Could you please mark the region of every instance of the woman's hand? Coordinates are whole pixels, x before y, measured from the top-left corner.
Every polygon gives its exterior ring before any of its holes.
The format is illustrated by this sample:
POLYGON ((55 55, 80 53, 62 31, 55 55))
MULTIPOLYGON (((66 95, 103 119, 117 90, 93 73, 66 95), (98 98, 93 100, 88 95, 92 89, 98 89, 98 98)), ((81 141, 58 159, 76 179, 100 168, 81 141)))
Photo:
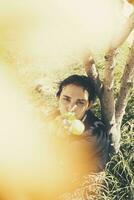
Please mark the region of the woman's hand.
POLYGON ((60 116, 59 115, 56 119, 56 126, 58 127, 56 135, 57 134, 59 136, 64 137, 68 135, 72 135, 70 134, 76 135, 80 135, 84 132, 85 128, 84 124, 79 120, 75 119, 71 120, 66 119, 60 116))
POLYGON ((58 118, 57 116, 55 120, 56 126, 56 130, 55 128, 56 134, 57 136, 65 138, 63 137, 67 137, 66 136, 71 134, 70 131, 71 124, 68 120, 63 118, 62 116, 58 116, 58 118))

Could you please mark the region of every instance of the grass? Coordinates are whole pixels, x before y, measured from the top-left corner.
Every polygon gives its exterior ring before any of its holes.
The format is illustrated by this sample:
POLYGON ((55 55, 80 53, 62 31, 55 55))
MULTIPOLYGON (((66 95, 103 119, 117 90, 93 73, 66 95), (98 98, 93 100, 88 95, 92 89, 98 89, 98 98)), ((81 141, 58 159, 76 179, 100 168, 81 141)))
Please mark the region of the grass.
POLYGON ((123 125, 122 128, 121 132, 122 134, 120 151, 115 156, 114 154, 111 160, 108 164, 106 170, 105 186, 105 190, 102 191, 101 195, 101 199, 104 200, 133 200, 134 198, 134 166, 133 168, 134 162, 134 134, 133 136, 134 128, 134 121, 131 120, 123 125))

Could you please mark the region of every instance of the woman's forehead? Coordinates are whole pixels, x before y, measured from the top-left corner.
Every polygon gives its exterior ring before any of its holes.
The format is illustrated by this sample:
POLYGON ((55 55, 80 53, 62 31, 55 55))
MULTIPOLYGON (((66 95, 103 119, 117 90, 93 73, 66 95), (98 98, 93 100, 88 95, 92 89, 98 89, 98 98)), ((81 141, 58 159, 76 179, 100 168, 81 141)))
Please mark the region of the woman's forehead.
POLYGON ((71 84, 64 86, 62 89, 61 95, 65 96, 63 95, 71 97, 75 97, 79 99, 83 99, 88 100, 88 95, 89 97, 88 91, 83 88, 83 87, 73 84, 71 84))

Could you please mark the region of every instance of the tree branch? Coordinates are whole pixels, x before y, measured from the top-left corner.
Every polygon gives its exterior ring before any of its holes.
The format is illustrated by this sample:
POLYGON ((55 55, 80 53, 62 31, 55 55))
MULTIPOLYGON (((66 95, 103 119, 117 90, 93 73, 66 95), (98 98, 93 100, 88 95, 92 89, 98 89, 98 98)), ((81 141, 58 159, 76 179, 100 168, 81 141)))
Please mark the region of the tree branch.
POLYGON ((107 127, 111 127, 115 122, 115 105, 113 92, 114 74, 114 59, 115 51, 111 51, 107 53, 105 57, 105 68, 104 75, 103 86, 103 90, 101 94, 101 99, 100 97, 102 112, 102 118, 104 122, 107 126, 107 127))
POLYGON ((132 81, 134 74, 134 40, 129 54, 129 56, 123 73, 121 85, 118 97, 116 104, 116 119, 117 125, 118 123, 120 127, 121 126, 121 122, 124 114, 125 114, 125 110, 127 103, 128 98, 130 89, 132 86, 132 81))
POLYGON ((113 145, 116 152, 118 152, 120 145, 120 129, 118 129, 115 118, 115 103, 113 91, 114 77, 114 70, 115 64, 114 60, 115 56, 115 52, 114 50, 110 50, 105 56, 105 69, 104 74, 103 89, 100 100, 101 104, 101 107, 102 119, 106 125, 108 133, 111 137, 112 146, 113 145))
POLYGON ((117 49, 120 45, 124 44, 123 43, 128 37, 131 32, 134 28, 134 10, 127 20, 118 34, 117 33, 115 40, 114 38, 111 45, 111 49, 117 49))
POLYGON ((100 97, 102 86, 101 79, 100 81, 98 70, 96 68, 94 59, 90 56, 92 55, 87 54, 87 56, 86 54, 83 60, 83 64, 86 72, 89 78, 90 77, 92 79, 95 85, 95 89, 98 96, 99 97, 100 97))

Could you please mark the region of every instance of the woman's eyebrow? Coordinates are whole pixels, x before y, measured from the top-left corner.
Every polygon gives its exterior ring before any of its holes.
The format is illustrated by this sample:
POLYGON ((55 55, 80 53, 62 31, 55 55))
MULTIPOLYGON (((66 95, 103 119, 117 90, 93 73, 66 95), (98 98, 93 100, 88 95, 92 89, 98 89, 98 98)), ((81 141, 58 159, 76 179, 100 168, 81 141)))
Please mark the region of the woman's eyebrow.
POLYGON ((72 97, 65 95, 62 96, 69 99, 72 97))
POLYGON ((83 99, 78 99, 78 101, 85 102, 87 100, 83 99))
MULTIPOLYGON (((82 102, 86 102, 86 100, 84 99, 77 99, 77 101, 82 102)), ((71 97, 67 95, 63 95, 64 98, 71 99, 71 97)))

